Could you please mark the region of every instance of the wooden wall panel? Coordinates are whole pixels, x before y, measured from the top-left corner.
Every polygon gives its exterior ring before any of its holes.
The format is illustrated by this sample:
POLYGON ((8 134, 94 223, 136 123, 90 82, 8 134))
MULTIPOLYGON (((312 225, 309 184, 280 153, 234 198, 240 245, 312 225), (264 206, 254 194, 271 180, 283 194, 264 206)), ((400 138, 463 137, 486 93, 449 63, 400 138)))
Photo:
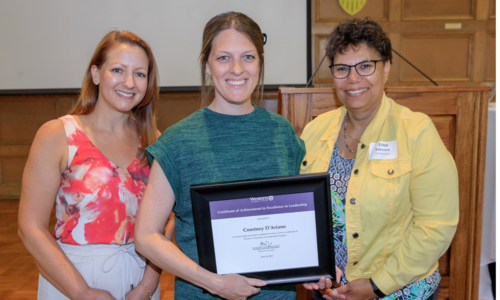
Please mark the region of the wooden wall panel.
MULTIPOLYGON (((436 81, 471 81, 472 38, 472 34, 410 34, 402 36, 402 55, 404 56, 421 70, 436 81)), ((400 67, 400 82, 429 82, 426 78, 419 73, 407 63, 402 63, 400 67)))
POLYGON ((474 19, 474 8, 475 0, 438 0, 440 1, 432 0, 403 0, 402 13, 402 20, 436 20, 459 19, 459 20, 466 19, 474 19))
POLYGON ((30 147, 32 145, 0 145, 0 157, 27 157, 29 153, 30 147))
POLYGON ((200 93, 195 92, 189 93, 161 93, 160 97, 158 113, 157 118, 158 125, 158 129, 162 132, 172 125, 185 118, 200 108, 200 93))
MULTIPOLYGON (((492 81, 494 72, 487 56, 487 49, 489 43, 491 56, 495 53, 492 48, 493 43, 488 41, 495 37, 495 0, 388 0, 376 8, 371 9, 369 16, 376 20, 379 24, 390 37, 393 49, 404 54, 405 36, 427 35, 436 37, 429 46, 418 43, 411 49, 405 46, 406 53, 421 55, 424 60, 424 65, 419 61, 414 61, 409 57, 410 62, 426 72, 429 66, 433 68, 429 75, 440 85, 479 85, 487 81, 492 81), (382 8, 387 11, 387 16, 380 19, 377 10, 382 8), (462 38, 441 40, 448 35, 462 35, 462 38), (447 64, 454 57, 459 57, 459 63, 447 64), (433 58, 441 68, 434 68, 433 58), (449 75, 453 72, 458 72, 458 77, 449 75), (437 74, 438 78, 434 78, 432 74, 437 74), (431 48, 434 52, 427 50, 431 48)), ((365 16, 364 9, 353 16, 349 16, 341 10, 337 0, 311 0, 311 43, 312 47, 311 72, 314 71, 323 54, 323 37, 328 36, 336 25, 341 21, 354 17, 361 18, 365 16), (337 6, 336 12, 333 6, 337 6)), ((393 62, 387 86, 433 85, 398 56, 394 54, 393 62), (400 71, 407 72, 404 76, 400 71)), ((326 72, 326 66, 322 65, 317 76, 313 80, 313 86, 320 87, 333 86, 333 78, 326 72)), ((378 1, 367 1, 367 5, 378 1)))
MULTIPOLYGON (((439 271, 440 275, 449 277, 449 264, 450 260, 449 251, 447 251, 439 260, 439 271)), ((442 284, 441 285, 442 287, 442 284)))
POLYGON ((57 117, 56 109, 56 105, 54 101, 37 101, 36 98, 31 97, 27 99, 13 97, 13 102, 0 102, 0 144, 31 144, 33 138, 39 127, 47 121, 57 117))
POLYGON ((22 175, 29 151, 29 147, 31 144, 35 134, 40 126, 49 120, 57 117, 57 95, 16 95, 12 96, 4 96, 0 97, 0 198, 6 198, 19 197, 21 184, 22 175))
POLYGON ((2 184, 18 184, 21 182, 23 170, 27 159, 27 157, 1 157, 2 164, 1 162, 2 171, 1 169, 2 175, 2 184), (19 167, 22 166, 22 168, 19 167))
MULTIPOLYGON (((333 81, 332 75, 329 66, 330 62, 328 58, 325 58, 325 60, 320 67, 315 77, 315 82, 322 83, 332 83, 333 81)), ((315 60, 314 65, 317 66, 323 57, 325 53, 325 48, 327 40, 330 35, 316 35, 316 39, 315 41, 316 47, 315 60)))
MULTIPOLYGON (((335 22, 343 20, 347 18, 352 17, 344 11, 340 5, 339 0, 317 0, 316 13, 315 18, 317 22, 335 22)), ((379 21, 388 19, 389 0, 367 0, 365 4, 361 10, 355 15, 358 17, 370 17, 375 20, 379 21)))
POLYGON ((495 32, 488 32, 487 39, 487 45, 486 66, 486 72, 485 76, 487 81, 495 81, 496 77, 496 36, 495 32))
POLYGON ((489 14, 488 14, 490 19, 495 19, 496 17, 496 0, 490 0, 489 3, 489 14))

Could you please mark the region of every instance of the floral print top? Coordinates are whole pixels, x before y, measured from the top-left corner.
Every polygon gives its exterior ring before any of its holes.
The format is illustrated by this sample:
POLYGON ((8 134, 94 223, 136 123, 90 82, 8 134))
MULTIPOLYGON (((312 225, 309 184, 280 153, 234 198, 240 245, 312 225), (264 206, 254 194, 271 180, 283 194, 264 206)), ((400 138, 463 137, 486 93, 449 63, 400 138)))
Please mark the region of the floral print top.
POLYGON ((97 244, 115 244, 122 245, 134 242, 134 230, 137 211, 141 200, 143 196, 150 171, 150 166, 144 167, 140 158, 136 156, 132 163, 127 168, 120 168, 114 164, 100 152, 83 131, 74 117, 69 114, 60 118, 64 124, 68 145, 69 154, 67 167, 61 175, 61 181, 56 200, 56 214, 57 222, 52 235, 64 243, 76 245, 97 244))
MULTIPOLYGON (((347 259, 347 243, 345 221, 345 209, 347 189, 355 159, 346 159, 339 153, 338 140, 335 144, 333 153, 329 167, 332 205, 332 213, 334 237, 335 259, 336 264, 341 270, 344 275, 347 259)), ((438 289, 441 277, 439 273, 439 268, 435 272, 428 277, 416 282, 412 283, 397 291, 383 298, 390 300, 413 300, 420 299, 424 300, 430 297, 438 289)), ((349 282, 342 275, 340 284, 344 285, 349 282)))

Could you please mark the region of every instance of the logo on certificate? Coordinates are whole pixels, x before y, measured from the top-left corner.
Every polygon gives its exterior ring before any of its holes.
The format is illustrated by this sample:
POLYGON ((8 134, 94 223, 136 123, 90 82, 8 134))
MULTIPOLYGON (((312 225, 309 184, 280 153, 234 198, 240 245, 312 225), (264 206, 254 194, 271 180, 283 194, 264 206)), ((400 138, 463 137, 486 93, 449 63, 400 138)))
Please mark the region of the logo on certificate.
POLYGON ((251 204, 252 203, 265 202, 269 201, 273 201, 274 197, 275 196, 264 196, 262 197, 250 197, 251 204))
POLYGON ((272 242, 264 241, 266 242, 260 242, 260 245, 257 247, 253 247, 253 250, 256 250, 260 252, 265 251, 274 251, 274 249, 276 249, 280 247, 279 245, 273 245, 272 242))

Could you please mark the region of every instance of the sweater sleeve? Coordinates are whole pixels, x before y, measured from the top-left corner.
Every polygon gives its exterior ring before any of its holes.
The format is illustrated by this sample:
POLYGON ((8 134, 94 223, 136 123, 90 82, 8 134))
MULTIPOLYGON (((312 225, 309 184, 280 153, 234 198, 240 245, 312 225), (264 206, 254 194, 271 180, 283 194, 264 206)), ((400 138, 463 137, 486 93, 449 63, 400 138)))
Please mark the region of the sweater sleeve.
POLYGON ((174 192, 176 202, 182 200, 181 193, 180 176, 175 159, 167 146, 164 141, 160 139, 154 143, 146 148, 146 152, 151 165, 155 159, 161 167, 174 192))

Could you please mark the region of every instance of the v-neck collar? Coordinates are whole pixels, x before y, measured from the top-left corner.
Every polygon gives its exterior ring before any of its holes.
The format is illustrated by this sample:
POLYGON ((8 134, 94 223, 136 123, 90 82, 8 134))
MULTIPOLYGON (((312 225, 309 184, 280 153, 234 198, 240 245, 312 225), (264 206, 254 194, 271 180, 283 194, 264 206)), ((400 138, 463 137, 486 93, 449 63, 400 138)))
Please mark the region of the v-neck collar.
POLYGON ((95 148, 99 154, 103 157, 114 167, 118 169, 124 170, 128 172, 128 169, 136 163, 137 158, 137 154, 141 147, 141 141, 139 141, 139 146, 135 156, 131 163, 125 168, 122 168, 117 165, 113 162, 107 157, 101 151, 92 141, 88 136, 83 130, 79 122, 73 115, 68 115, 71 117, 75 124, 75 128, 79 131, 80 131, 82 135, 86 138, 93 148, 95 148))

